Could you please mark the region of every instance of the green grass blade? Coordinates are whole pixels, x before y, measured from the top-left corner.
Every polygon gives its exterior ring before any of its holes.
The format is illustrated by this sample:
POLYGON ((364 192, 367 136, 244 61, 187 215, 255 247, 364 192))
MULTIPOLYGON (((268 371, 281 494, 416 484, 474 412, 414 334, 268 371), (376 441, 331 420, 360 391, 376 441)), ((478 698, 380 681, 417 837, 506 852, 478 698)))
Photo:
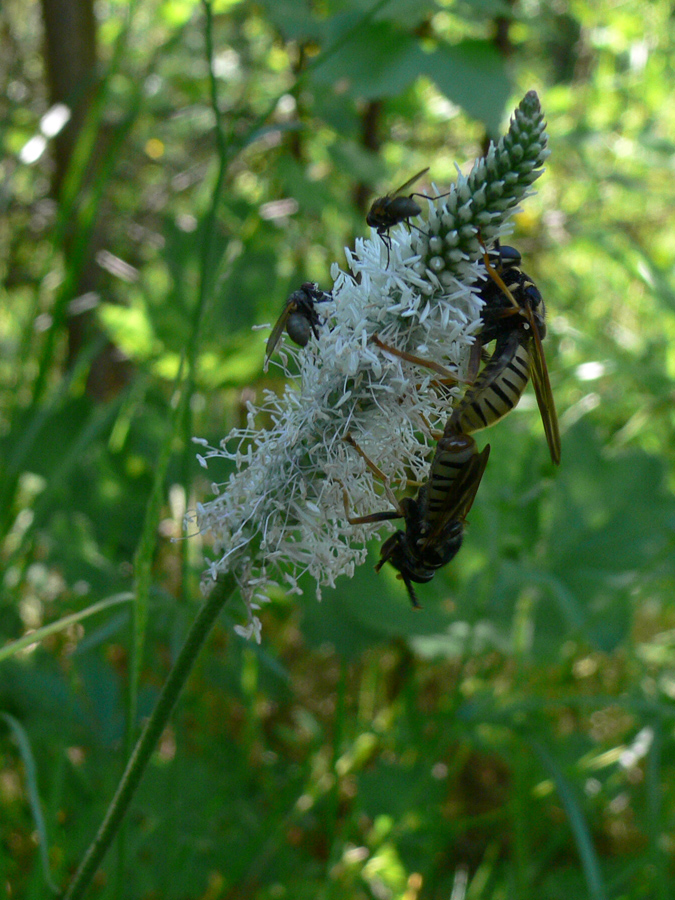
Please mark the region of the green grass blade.
POLYGON ((0 663, 13 656, 17 653, 39 643, 47 637, 61 631, 70 626, 104 610, 131 601, 135 595, 128 592, 123 592, 97 602, 82 610, 69 615, 29 633, 23 637, 0 648, 0 663))
POLYGON ((29 803, 39 840, 39 849, 42 868, 45 882, 53 893, 59 893, 59 889, 53 882, 49 865, 47 832, 38 790, 36 767, 28 735, 19 721, 15 717, 3 711, 0 715, 5 721, 12 732, 17 743, 24 766, 29 803))
POLYGON ((212 591, 201 607, 189 631, 157 701, 129 760, 124 774, 97 834, 88 848, 76 873, 64 896, 64 900, 79 900, 84 895, 119 828, 182 690, 194 666, 195 662, 219 615, 235 588, 235 579, 228 575, 212 591))
MULTIPOLYGON (((135 602, 133 610, 132 643, 129 688, 129 703, 127 727, 127 749, 130 753, 135 735, 140 674, 147 626, 150 592, 152 581, 152 569, 158 537, 158 526, 162 510, 164 485, 172 452, 174 437, 178 432, 180 420, 184 417, 189 391, 184 387, 172 415, 168 431, 162 446, 157 464, 140 538, 134 559, 135 585, 135 602)), ((178 389, 183 376, 183 362, 182 360, 174 387, 174 393, 178 389)))
POLYGON ((599 861, 592 840, 589 827, 572 788, 553 758, 543 746, 538 741, 530 741, 531 745, 554 780, 559 796, 567 815, 579 853, 589 892, 589 897, 593 900, 607 900, 607 893, 599 861))
POLYGON ((645 779, 648 816, 647 816, 649 840, 658 900, 665 900, 669 894, 668 859, 661 842, 666 830, 663 813, 664 799, 663 785, 665 781, 663 769, 663 723, 654 717, 650 726, 652 733, 651 745, 645 759, 645 779))

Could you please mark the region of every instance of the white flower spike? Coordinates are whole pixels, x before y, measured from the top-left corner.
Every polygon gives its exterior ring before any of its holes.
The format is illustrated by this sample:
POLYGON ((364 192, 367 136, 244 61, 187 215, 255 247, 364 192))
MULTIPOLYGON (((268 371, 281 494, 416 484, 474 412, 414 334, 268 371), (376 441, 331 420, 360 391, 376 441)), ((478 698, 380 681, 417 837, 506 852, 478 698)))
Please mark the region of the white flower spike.
POLYGON ((361 456, 344 439, 348 433, 385 475, 394 494, 405 487, 409 478, 424 481, 433 447, 432 431, 443 428, 460 389, 441 385, 437 373, 440 366, 463 376, 474 337, 481 327, 480 281, 485 278, 481 242, 488 245, 507 232, 506 224, 541 173, 547 155, 545 125, 536 92, 530 91, 517 108, 506 135, 476 162, 468 178, 460 175, 448 194, 428 202, 427 218, 411 231, 400 225, 390 230, 390 253, 375 232, 371 239, 357 240, 355 251, 346 251, 349 272, 332 267, 333 289, 321 306, 320 337, 299 350, 285 345, 281 359, 293 358, 300 372, 293 377, 284 363, 280 370, 290 379, 281 397, 267 390, 261 407, 248 406, 248 427, 234 430, 216 449, 195 438, 205 449, 198 458, 204 467, 216 457, 235 461, 236 471, 225 485, 213 485, 215 498, 196 508, 198 530, 212 533, 214 557, 205 574, 203 586, 207 592, 221 573, 231 572, 239 583, 247 612, 247 625, 236 626, 237 633, 260 642, 259 610, 271 586, 281 584, 292 593, 302 593, 297 580, 307 572, 315 579, 319 600, 322 585, 333 586, 338 575, 350 575, 366 558, 366 541, 390 524, 355 526, 347 522, 343 499, 344 491, 356 516, 390 508, 391 502, 361 456), (430 362, 425 369, 385 350, 381 343, 430 362), (258 418, 273 422, 265 431, 255 427, 258 418))

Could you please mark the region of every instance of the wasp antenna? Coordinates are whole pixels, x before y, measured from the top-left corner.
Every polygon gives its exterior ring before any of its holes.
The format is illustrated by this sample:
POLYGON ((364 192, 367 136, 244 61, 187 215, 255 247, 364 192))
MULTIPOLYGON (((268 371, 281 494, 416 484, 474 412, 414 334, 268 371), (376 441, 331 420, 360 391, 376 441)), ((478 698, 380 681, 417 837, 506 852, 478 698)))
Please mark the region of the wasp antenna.
POLYGON ((498 272, 493 266, 489 258, 489 254, 480 232, 480 228, 477 231, 477 238, 482 249, 484 264, 487 272, 490 277, 502 291, 509 300, 515 309, 520 310, 521 306, 515 299, 498 272))

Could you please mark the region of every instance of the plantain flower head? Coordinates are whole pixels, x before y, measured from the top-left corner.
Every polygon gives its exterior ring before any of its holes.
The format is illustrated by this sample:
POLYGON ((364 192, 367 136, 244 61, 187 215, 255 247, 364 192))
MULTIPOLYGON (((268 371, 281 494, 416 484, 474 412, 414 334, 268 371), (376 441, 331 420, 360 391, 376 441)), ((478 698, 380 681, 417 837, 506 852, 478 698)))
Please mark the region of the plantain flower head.
POLYGON ((239 634, 260 641, 259 605, 268 601, 270 589, 281 586, 289 593, 302 593, 298 580, 307 573, 314 579, 319 600, 322 586, 333 586, 339 575, 350 575, 366 558, 366 542, 380 531, 393 529, 390 523, 354 526, 347 521, 344 496, 356 516, 392 508, 386 492, 345 436, 349 435, 386 476, 388 487, 397 494, 411 480, 424 481, 434 445, 433 432, 443 428, 460 388, 440 383, 437 366, 465 375, 472 343, 481 326, 482 247, 508 232, 508 223, 540 174, 547 154, 545 124, 536 93, 531 90, 517 108, 505 136, 444 194, 431 199, 411 230, 400 224, 390 231, 390 251, 377 234, 357 240, 354 251, 346 250, 347 268, 332 267, 333 286, 328 300, 320 304, 320 336, 301 349, 283 345, 278 366, 288 381, 282 395, 265 390, 261 405, 248 404, 247 427, 234 429, 216 448, 197 438, 202 448, 198 458, 204 468, 216 457, 234 461, 236 469, 225 484, 213 484, 214 498, 198 506, 190 521, 212 537, 212 556, 202 582, 206 593, 222 572, 234 573, 244 600, 247 623, 235 627, 239 634), (383 349, 381 343, 429 361, 432 368, 421 367, 383 349), (272 423, 262 430, 260 420, 272 423))

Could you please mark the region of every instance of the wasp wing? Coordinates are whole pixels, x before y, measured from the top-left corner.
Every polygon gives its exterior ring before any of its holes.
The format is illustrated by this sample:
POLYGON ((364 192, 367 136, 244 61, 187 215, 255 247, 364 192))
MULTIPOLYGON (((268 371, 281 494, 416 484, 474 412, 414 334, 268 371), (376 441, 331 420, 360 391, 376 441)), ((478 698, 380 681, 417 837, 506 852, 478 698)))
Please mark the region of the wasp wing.
POLYGON ((531 360, 531 376, 549 450, 554 464, 559 465, 561 460, 561 443, 557 416, 541 338, 534 314, 529 303, 520 304, 507 287, 499 274, 491 265, 487 250, 484 251, 484 264, 489 275, 507 296, 514 307, 526 318, 532 336, 529 345, 531 360))
POLYGON ((541 339, 532 311, 528 307, 524 307, 530 326, 532 337, 530 342, 531 358, 531 377, 548 445, 553 463, 559 466, 561 459, 561 442, 557 415, 541 339))
POLYGON ((464 467, 461 473, 455 480, 444 501, 443 506, 435 520, 433 528, 424 541, 423 551, 429 546, 443 530, 448 522, 455 520, 463 521, 469 513, 474 501, 486 467, 490 452, 490 447, 488 443, 481 453, 471 457, 464 467))

